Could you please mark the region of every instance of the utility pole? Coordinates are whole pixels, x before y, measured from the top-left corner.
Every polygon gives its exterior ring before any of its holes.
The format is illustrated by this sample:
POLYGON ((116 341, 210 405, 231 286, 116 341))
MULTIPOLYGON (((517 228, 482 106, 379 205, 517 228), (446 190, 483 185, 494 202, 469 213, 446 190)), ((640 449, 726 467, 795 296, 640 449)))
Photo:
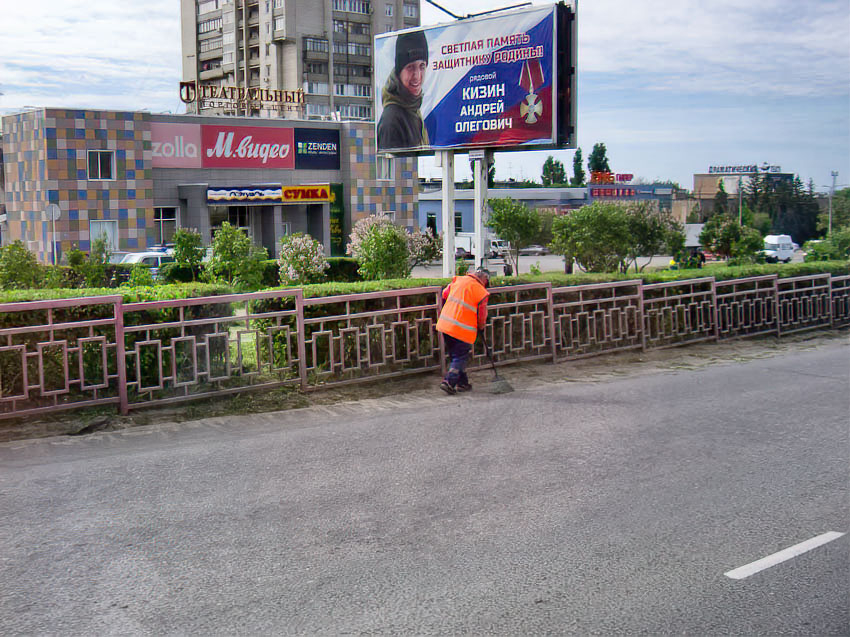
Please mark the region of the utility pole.
POLYGON ((831 171, 832 181, 829 198, 828 223, 828 237, 831 235, 832 231, 833 201, 833 199, 836 183, 836 179, 838 175, 838 171, 831 171))
POLYGON ((739 226, 742 226, 742 178, 739 174, 738 185, 738 197, 739 219, 739 226))

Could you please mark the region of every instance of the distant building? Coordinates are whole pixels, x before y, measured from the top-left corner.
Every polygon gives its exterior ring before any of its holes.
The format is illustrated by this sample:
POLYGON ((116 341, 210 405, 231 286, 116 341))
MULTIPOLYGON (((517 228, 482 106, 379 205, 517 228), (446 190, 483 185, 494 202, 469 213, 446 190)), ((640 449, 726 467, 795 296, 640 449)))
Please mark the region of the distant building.
MULTIPOLYGON (((589 203, 588 199, 587 188, 492 188, 488 190, 488 198, 511 198, 524 203, 533 209, 564 214, 589 203)), ((436 233, 442 232, 442 191, 439 182, 431 181, 419 195, 419 205, 418 220, 420 229, 430 228, 436 233)), ((455 189, 454 232, 472 232, 474 228, 474 189, 455 189)))
POLYGON ((73 248, 89 251, 92 239, 105 236, 113 252, 135 251, 172 241, 177 227, 198 229, 206 245, 224 221, 240 228, 273 256, 280 237, 291 232, 308 232, 323 243, 327 254, 342 255, 353 223, 371 214, 389 214, 397 224, 411 228, 417 224, 416 158, 376 158, 374 128, 372 122, 328 122, 62 109, 42 109, 2 117, 2 149, 6 210, 0 226, 3 244, 19 239, 44 262, 50 262, 55 239, 58 261, 73 248), (49 204, 57 204, 62 212, 54 227, 44 212, 49 204))
POLYGON ((794 177, 793 173, 783 173, 780 166, 765 164, 760 165, 752 164, 745 165, 711 166, 708 172, 693 175, 693 190, 692 195, 697 204, 697 209, 702 219, 713 213, 715 196, 719 191, 721 182, 731 204, 736 211, 739 191, 739 186, 744 193, 754 177, 760 175, 765 177, 774 185, 782 182, 791 183, 794 177))
POLYGON ((183 57, 183 80, 194 84, 201 101, 189 104, 190 112, 288 118, 328 118, 338 113, 341 119, 374 119, 373 70, 373 38, 376 34, 418 26, 420 22, 420 0, 181 0, 181 30, 183 57), (301 92, 298 99, 288 99, 274 92, 290 94, 301 92))

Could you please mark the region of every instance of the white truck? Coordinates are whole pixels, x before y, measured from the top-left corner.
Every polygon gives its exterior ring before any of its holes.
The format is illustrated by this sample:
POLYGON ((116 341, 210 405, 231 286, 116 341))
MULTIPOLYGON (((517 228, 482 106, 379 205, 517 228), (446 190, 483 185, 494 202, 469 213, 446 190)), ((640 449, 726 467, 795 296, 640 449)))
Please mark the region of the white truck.
MULTIPOLYGON (((460 258, 467 255, 476 255, 476 250, 475 233, 460 232, 455 234, 455 240, 456 256, 460 258)), ((509 247, 508 243, 497 238, 493 235, 489 234, 485 236, 485 244, 488 248, 483 256, 486 258, 497 258, 502 257, 509 247)))
POLYGON ((768 235, 764 237, 764 248, 762 252, 765 256, 765 260, 769 263, 774 263, 778 262, 789 263, 794 254, 795 249, 794 244, 790 235, 768 235))

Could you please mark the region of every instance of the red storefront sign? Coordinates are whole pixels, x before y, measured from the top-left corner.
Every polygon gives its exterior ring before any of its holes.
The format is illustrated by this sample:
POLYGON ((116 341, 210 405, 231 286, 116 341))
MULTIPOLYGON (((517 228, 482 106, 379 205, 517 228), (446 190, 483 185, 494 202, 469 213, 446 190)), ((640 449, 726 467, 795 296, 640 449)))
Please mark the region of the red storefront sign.
POLYGON ((199 125, 189 124, 177 124, 152 122, 151 128, 152 164, 153 168, 201 168, 201 131, 199 125))
POLYGON ((201 159, 203 168, 260 168, 293 169, 295 164, 294 133, 292 128, 245 127, 202 125, 201 130, 201 140, 202 148, 201 159))

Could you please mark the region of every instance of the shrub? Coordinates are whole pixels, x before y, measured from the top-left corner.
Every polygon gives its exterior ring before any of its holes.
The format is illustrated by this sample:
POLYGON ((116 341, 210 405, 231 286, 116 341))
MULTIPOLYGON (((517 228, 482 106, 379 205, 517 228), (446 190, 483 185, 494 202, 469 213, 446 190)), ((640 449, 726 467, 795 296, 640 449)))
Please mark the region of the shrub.
POLYGON ((835 231, 824 240, 806 242, 802 248, 806 251, 805 262, 815 261, 848 259, 850 256, 850 225, 837 231, 835 231))
POLYGON ((39 264, 35 255, 27 249, 21 240, 17 240, 0 249, 0 289, 22 289, 42 287, 44 280, 44 267, 39 264))
POLYGON ((355 223, 351 236, 351 241, 347 247, 347 252, 358 261, 360 274, 367 280, 372 280, 407 277, 412 269, 409 262, 410 256, 406 231, 392 223, 387 216, 370 216, 355 223))
POLYGON ((121 285, 129 287, 150 286, 154 286, 154 279, 150 267, 147 266, 140 263, 135 263, 130 270, 128 281, 127 281, 121 285))
POLYGON ((180 268, 180 276, 184 276, 184 273, 189 273, 192 277, 193 282, 200 268, 204 254, 204 250, 201 238, 200 233, 193 229, 187 229, 181 228, 176 231, 174 239, 175 240, 174 255, 175 262, 180 268))
POLYGON ((327 272, 327 277, 328 281, 348 282, 362 281, 363 279, 358 270, 358 264, 355 259, 348 257, 328 257, 329 268, 327 272))
POLYGON ((322 244, 307 234, 298 233, 281 237, 278 261, 279 265, 280 281, 281 285, 289 285, 317 283, 325 279, 325 273, 329 266, 323 250, 322 244))
POLYGON ((253 245, 246 234, 226 221, 215 233, 212 245, 212 256, 206 267, 209 278, 215 282, 222 282, 242 290, 255 290, 261 288, 265 261, 267 257, 266 249, 253 245))

